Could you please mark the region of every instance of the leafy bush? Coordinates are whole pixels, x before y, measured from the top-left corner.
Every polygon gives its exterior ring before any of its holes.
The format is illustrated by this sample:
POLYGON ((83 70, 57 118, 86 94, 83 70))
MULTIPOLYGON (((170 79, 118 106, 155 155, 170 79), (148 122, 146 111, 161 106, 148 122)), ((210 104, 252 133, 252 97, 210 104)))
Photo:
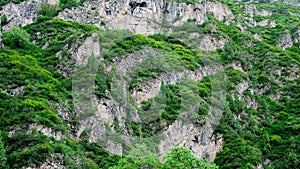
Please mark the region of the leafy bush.
POLYGON ((3 33, 3 43, 11 48, 16 49, 20 48, 23 49, 29 48, 32 44, 30 40, 30 36, 25 30, 21 28, 15 27, 16 28, 12 28, 10 31, 6 32, 3 33))
POLYGON ((37 22, 41 22, 41 21, 49 19, 57 15, 60 10, 61 10, 58 5, 50 5, 46 3, 44 3, 40 6, 42 7, 37 11, 38 19, 37 17, 37 22))
POLYGON ((0 134, 0 168, 4 169, 8 169, 9 168, 7 164, 6 150, 2 141, 2 137, 0 134))
POLYGON ((1 19, 1 25, 0 26, 2 26, 2 27, 6 25, 8 23, 8 19, 6 15, 4 14, 3 13, 0 19, 1 19))
POLYGON ((210 169, 218 169, 218 166, 215 165, 208 162, 204 162, 192 155, 190 150, 184 147, 175 147, 177 148, 172 148, 164 158, 166 160, 163 164, 162 168, 165 169, 184 169, 182 168, 191 169, 197 168, 210 169))
POLYGON ((76 0, 60 0, 60 6, 62 9, 66 8, 71 9, 72 7, 76 7, 80 6, 80 2, 79 2, 76 0))

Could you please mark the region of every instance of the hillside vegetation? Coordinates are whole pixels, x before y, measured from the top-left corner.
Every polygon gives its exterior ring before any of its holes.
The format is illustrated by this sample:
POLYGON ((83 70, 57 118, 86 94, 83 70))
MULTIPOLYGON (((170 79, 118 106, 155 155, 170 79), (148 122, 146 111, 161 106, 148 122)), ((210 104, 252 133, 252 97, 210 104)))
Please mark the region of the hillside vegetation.
MULTIPOLYGON (((39 168, 44 165, 49 165, 68 168, 110 168, 115 169, 128 168, 157 168, 168 169, 201 168, 211 169, 216 168, 256 168, 261 167, 270 169, 285 168, 300 168, 300 80, 299 76, 300 58, 300 7, 289 4, 295 2, 279 0, 275 2, 263 1, 256 2, 219 0, 233 12, 235 18, 228 24, 218 20, 208 13, 208 20, 201 24, 195 24, 193 18, 180 26, 172 26, 173 31, 168 34, 141 35, 125 30, 104 30, 95 26, 77 22, 63 20, 55 17, 61 10, 81 5, 84 1, 61 1, 59 6, 41 6, 37 22, 22 27, 15 27, 2 34, 4 47, 0 48, 0 168, 21 168, 32 167, 39 168), (219 106, 222 112, 220 120, 215 127, 213 133, 222 135, 223 141, 222 149, 213 161, 197 158, 189 148, 180 146, 172 148, 168 153, 162 156, 157 156, 158 146, 149 151, 147 143, 141 143, 132 148, 124 143, 125 156, 109 153, 100 141, 91 141, 88 128, 78 134, 81 120, 96 115, 92 105, 88 109, 76 107, 72 74, 76 66, 88 71, 86 75, 93 78, 95 85, 92 90, 95 94, 95 99, 114 99, 123 103, 124 96, 117 98, 112 93, 124 91, 113 86, 115 80, 121 77, 129 81, 126 90, 131 105, 128 109, 137 111, 142 120, 125 119, 125 129, 119 126, 120 120, 114 113, 113 123, 107 122, 106 126, 112 126, 112 132, 139 138, 152 138, 167 130, 180 116, 181 111, 191 113, 194 124, 198 127, 205 125, 205 118, 211 112, 210 105, 219 106), (183 72, 196 71, 201 68, 213 66, 215 62, 225 67, 199 80, 184 78, 179 82, 166 84, 162 82, 157 95, 137 104, 131 96, 135 91, 141 91, 145 82, 158 79, 173 71, 183 72), (84 43, 87 37, 97 36, 101 49, 100 56, 89 56, 87 64, 78 66, 74 57, 74 49, 84 43), (154 59, 145 59, 129 70, 128 76, 124 77, 117 68, 116 64, 137 53, 151 50, 156 51, 154 59), (207 37, 226 40, 224 47, 209 51, 198 49, 198 41, 192 38, 192 33, 196 33, 201 37, 207 37), (276 27, 250 25, 250 16, 245 10, 244 5, 254 6, 258 9, 272 11, 272 15, 266 16, 256 15, 252 18, 256 23, 266 19, 276 22, 276 27), (298 38, 299 42, 293 42, 291 46, 284 49, 280 48, 281 37, 288 33, 293 39, 298 38), (144 114, 156 114, 159 112, 155 120, 142 119, 144 114), (219 102, 220 92, 225 92, 224 102, 219 102), (185 103, 192 103, 198 107, 185 107, 185 103), (198 91, 194 93, 187 91, 186 87, 198 91), (151 64, 160 66, 151 68, 151 64), (47 129, 46 133, 40 129, 47 129)), ((22 1, 1 1, 0 7, 10 2, 18 3, 22 1)), ((192 4, 201 2, 191 0, 178 2, 192 4)), ((88 91, 84 90, 80 94, 83 98, 88 91)))

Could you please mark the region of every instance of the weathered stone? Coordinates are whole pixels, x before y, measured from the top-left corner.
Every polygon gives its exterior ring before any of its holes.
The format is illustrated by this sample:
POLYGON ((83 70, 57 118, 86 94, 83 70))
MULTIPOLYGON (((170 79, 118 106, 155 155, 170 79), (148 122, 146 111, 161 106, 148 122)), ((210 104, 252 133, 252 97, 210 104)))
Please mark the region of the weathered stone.
POLYGON ((197 127, 193 124, 186 124, 180 120, 176 120, 173 124, 169 126, 167 130, 162 134, 165 137, 160 141, 159 148, 161 156, 160 157, 164 156, 172 147, 179 146, 184 146, 190 149, 194 155, 202 159, 206 158, 210 161, 213 161, 217 154, 222 148, 223 142, 222 135, 213 134, 214 129, 208 122, 202 127, 197 127))
POLYGON ((283 50, 292 46, 293 46, 293 41, 290 34, 288 33, 284 35, 283 35, 280 40, 277 46, 282 49, 283 49, 283 50))
POLYGON ((200 41, 199 47, 200 49, 209 51, 210 50, 217 50, 215 49, 220 48, 222 49, 228 40, 229 39, 214 38, 216 37, 209 36, 207 35, 203 37, 201 43, 200 41))
POLYGON ((46 3, 51 4, 49 5, 54 5, 59 3, 59 0, 35 0, 33 1, 25 1, 18 4, 12 3, 12 2, 7 4, 2 7, 3 9, 3 14, 5 14, 7 16, 8 22, 4 27, 3 25, 3 31, 7 31, 13 27, 18 26, 24 26, 32 23, 36 21, 37 17, 37 11, 41 8, 41 4, 46 3))
POLYGON ((167 2, 163 0, 151 0, 144 1, 147 5, 144 7, 137 6, 134 11, 131 11, 130 0, 112 1, 105 2, 102 0, 96 1, 85 1, 83 7, 76 8, 71 10, 67 9, 59 14, 58 17, 66 20, 70 20, 92 24, 103 28, 100 21, 106 20, 106 28, 113 29, 128 29, 136 33, 147 35, 157 33, 162 33, 169 30, 169 25, 181 25, 189 19, 195 19, 195 24, 200 24, 207 20, 206 12, 212 12, 215 17, 221 21, 235 18, 234 17, 231 11, 224 4, 217 2, 211 2, 209 1, 202 4, 190 4, 171 2, 167 2), (94 17, 87 17, 92 16, 94 17))
POLYGON ((45 135, 50 137, 54 137, 56 140, 60 140, 62 138, 62 134, 61 131, 55 131, 54 129, 47 127, 46 127, 42 125, 34 124, 30 124, 29 127, 28 133, 29 131, 29 133, 32 132, 33 129, 38 131, 45 135))

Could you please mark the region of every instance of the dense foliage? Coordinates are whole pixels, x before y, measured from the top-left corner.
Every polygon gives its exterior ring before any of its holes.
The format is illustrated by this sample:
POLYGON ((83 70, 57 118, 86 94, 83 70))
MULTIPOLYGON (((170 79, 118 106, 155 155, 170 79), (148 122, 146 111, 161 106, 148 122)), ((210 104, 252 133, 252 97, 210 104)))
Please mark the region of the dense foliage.
MULTIPOLYGON (((0 168, 20 168, 30 166, 37 167, 48 162, 57 163, 68 168, 109 168, 113 169, 146 168, 178 169, 185 168, 256 168, 260 166, 267 168, 300 168, 300 80, 299 76, 300 58, 299 42, 294 42, 292 46, 285 50, 279 49, 280 38, 287 33, 293 38, 297 38, 297 30, 299 30, 299 7, 293 6, 280 0, 275 2, 263 1, 236 1, 218 0, 227 5, 236 17, 228 24, 217 20, 211 14, 207 14, 208 20, 197 26, 192 18, 182 26, 171 26, 174 30, 170 35, 160 34, 147 36, 134 34, 126 30, 101 30, 95 26, 53 18, 63 9, 79 6, 84 2, 61 0, 59 4, 54 6, 43 4, 38 12, 37 22, 23 27, 17 27, 3 33, 4 47, 0 49, 0 168), (182 111, 192 114, 193 122, 200 127, 204 124, 204 118, 211 111, 209 106, 222 104, 222 117, 213 134, 221 134, 224 142, 222 150, 218 154, 213 163, 194 157, 189 149, 182 147, 175 147, 163 157, 163 162, 143 144, 138 144, 123 156, 113 155, 104 150, 103 144, 89 141, 89 127, 78 134, 78 126, 82 117, 74 108, 71 74, 75 65, 70 48, 76 48, 92 35, 99 37, 101 48, 101 56, 90 56, 86 69, 91 70, 90 76, 95 78, 95 93, 98 99, 112 99, 112 92, 118 92, 123 90, 111 85, 117 78, 121 77, 129 81, 127 91, 130 102, 139 114, 141 121, 125 120, 126 131, 119 127, 120 120, 115 116, 112 126, 115 132, 141 138, 148 138, 160 134, 179 118, 182 111), (205 77, 198 81, 185 78, 174 84, 161 84, 158 95, 136 105, 130 96, 134 90, 139 91, 145 81, 155 79, 173 71, 193 71, 218 61, 224 68, 213 75, 205 77), (114 64, 134 53, 155 50, 157 55, 150 55, 131 70, 126 77, 118 71, 114 64), (193 32, 199 34, 199 39, 205 35, 218 39, 227 39, 224 47, 209 52, 197 49, 199 41, 190 37, 193 32), (272 28, 267 26, 254 26, 249 23, 249 16, 244 7, 246 5, 254 6, 259 10, 273 11, 271 16, 254 15, 252 19, 257 22, 267 19, 275 22, 276 26, 272 28), (221 90, 227 92, 223 103, 216 102, 221 90), (255 33, 260 36, 261 40, 254 38, 255 33), (51 132, 47 134, 41 129, 46 129, 51 132), (240 23, 244 29, 236 25, 240 23), (96 60, 101 57, 101 63, 96 60), (148 120, 152 115, 154 120, 148 120), (195 107, 188 107, 186 103, 195 107)), ((1 1, 0 6, 11 2, 18 3, 22 0, 1 1)), ((205 3, 192 0, 187 1, 177 0, 183 3, 205 3)), ((9 21, 2 17, 2 25, 9 21)), ((91 111, 87 116, 91 116, 95 113, 91 111)))

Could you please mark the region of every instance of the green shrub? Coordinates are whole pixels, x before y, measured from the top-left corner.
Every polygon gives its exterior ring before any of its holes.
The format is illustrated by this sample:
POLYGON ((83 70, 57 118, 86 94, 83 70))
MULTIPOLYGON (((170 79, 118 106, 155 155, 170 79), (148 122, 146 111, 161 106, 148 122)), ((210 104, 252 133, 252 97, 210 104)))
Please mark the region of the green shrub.
POLYGON ((80 2, 79 2, 75 0, 60 0, 60 6, 62 9, 66 8, 71 9, 72 7, 76 7, 80 6, 80 2))
POLYGON ((218 166, 212 163, 206 162, 204 162, 198 158, 191 154, 191 151, 185 147, 175 147, 170 150, 166 156, 164 156, 165 161, 163 164, 162 168, 165 169, 184 169, 182 168, 191 169, 195 168, 212 169, 218 169, 218 166))
POLYGON ((7 16, 4 14, 2 14, 1 19, 1 26, 5 26, 8 22, 7 16))
POLYGON ((37 11, 37 15, 38 15, 37 21, 40 22, 44 20, 49 19, 57 15, 60 10, 61 10, 58 5, 50 5, 46 3, 44 3, 40 6, 42 7, 37 11))
POLYGON ((12 28, 10 31, 6 32, 3 33, 3 43, 11 48, 16 49, 20 48, 22 49, 26 49, 33 45, 32 44, 30 40, 30 36, 25 30, 21 28, 15 27, 16 28, 12 28))
POLYGON ((26 0, 1 0, 0 2, 0 6, 3 6, 11 2, 12 2, 17 4, 22 2, 26 0))
POLYGON ((106 24, 106 21, 105 20, 101 20, 101 23, 99 23, 103 26, 107 25, 106 24))

